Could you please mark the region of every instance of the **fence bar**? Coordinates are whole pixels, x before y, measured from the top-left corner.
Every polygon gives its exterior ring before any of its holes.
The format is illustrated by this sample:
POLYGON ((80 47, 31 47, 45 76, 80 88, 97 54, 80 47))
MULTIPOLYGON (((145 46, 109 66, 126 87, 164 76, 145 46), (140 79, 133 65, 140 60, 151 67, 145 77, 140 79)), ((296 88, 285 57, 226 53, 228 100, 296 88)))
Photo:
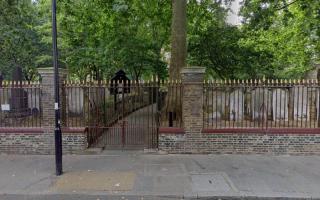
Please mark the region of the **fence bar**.
POLYGON ((319 99, 319 94, 320 88, 318 82, 313 80, 262 80, 227 80, 223 81, 215 80, 204 82, 204 123, 203 127, 207 129, 248 129, 258 129, 291 128, 293 129, 298 128, 302 129, 318 127, 315 125, 319 123, 319 114, 320 110, 319 99))
POLYGON ((0 113, 0 127, 41 127, 42 106, 41 99, 41 87, 39 82, 14 81, 3 81, 3 82, 0 88, 0 106, 1 104, 0 113))

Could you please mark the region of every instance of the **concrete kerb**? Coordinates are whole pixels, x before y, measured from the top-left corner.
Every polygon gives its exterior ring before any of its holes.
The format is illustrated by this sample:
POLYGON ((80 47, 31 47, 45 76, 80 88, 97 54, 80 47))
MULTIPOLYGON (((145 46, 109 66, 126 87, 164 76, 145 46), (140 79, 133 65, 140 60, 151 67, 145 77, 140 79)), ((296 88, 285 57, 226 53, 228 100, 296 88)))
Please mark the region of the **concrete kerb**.
POLYGON ((243 196, 239 197, 233 196, 222 196, 200 197, 196 197, 174 196, 170 195, 152 196, 151 195, 147 196, 143 195, 144 196, 136 195, 115 195, 103 194, 99 195, 79 194, 63 194, 41 195, 12 195, 8 194, 6 195, 0 195, 1 199, 2 200, 55 200, 59 199, 76 200, 168 200, 172 199, 173 200, 319 200, 320 198, 316 198, 308 197, 304 198, 298 197, 269 197, 247 196, 243 196))

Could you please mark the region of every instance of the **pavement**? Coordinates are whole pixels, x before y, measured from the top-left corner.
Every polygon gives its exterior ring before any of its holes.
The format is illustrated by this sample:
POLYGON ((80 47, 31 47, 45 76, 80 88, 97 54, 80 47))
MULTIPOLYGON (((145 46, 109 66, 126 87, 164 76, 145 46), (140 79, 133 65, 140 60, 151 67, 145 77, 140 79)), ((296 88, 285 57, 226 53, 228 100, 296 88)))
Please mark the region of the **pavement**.
POLYGON ((145 200, 152 199, 285 199, 320 199, 320 156, 274 156, 252 155, 161 155, 157 153, 147 153, 136 151, 105 151, 98 155, 69 155, 63 157, 64 173, 60 178, 55 176, 54 156, 34 156, 0 155, 0 200, 56 200, 93 200, 116 199, 124 200, 129 199, 145 200))

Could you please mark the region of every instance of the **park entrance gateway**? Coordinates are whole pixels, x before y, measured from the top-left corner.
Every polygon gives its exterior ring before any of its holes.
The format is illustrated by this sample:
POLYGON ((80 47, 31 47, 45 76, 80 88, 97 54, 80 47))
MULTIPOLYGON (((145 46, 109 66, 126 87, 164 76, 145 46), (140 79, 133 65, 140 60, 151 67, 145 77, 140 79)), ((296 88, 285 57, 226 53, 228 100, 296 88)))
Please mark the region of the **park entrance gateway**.
POLYGON ((108 149, 131 149, 158 148, 159 110, 159 100, 160 96, 159 89, 159 85, 155 82, 130 81, 121 69, 110 81, 99 81, 83 83, 77 82, 66 82, 65 86, 66 102, 66 108, 64 112, 65 116, 65 122, 68 127, 87 126, 88 140, 89 147, 100 147, 108 149))

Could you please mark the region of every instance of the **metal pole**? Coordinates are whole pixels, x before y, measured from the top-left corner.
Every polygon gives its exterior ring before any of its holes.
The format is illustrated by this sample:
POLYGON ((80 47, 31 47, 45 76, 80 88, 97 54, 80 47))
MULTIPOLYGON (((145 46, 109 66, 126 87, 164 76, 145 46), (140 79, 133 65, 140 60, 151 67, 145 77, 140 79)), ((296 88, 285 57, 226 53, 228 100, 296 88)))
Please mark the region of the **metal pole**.
POLYGON ((58 58, 57 37, 57 32, 56 11, 56 0, 52 0, 52 32, 53 52, 53 57, 54 77, 54 87, 55 103, 54 107, 55 111, 55 153, 56 171, 56 175, 59 176, 62 174, 62 136, 60 124, 60 113, 59 106, 60 108, 59 99, 59 79, 58 62, 58 58))

